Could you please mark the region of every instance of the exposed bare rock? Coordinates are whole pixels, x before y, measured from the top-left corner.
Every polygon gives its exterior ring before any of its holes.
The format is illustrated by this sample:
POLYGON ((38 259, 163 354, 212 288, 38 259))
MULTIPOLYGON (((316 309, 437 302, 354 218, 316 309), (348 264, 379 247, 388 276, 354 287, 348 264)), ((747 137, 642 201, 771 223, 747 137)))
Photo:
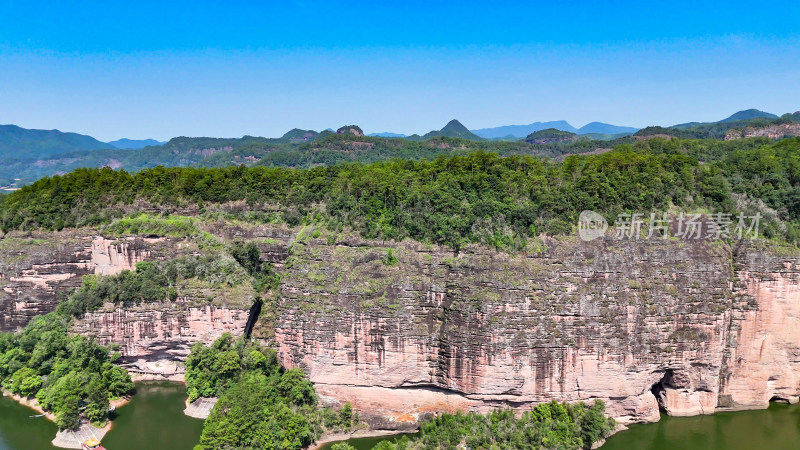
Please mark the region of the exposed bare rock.
POLYGON ((723 140, 730 140, 754 137, 768 137, 774 139, 795 136, 800 136, 800 123, 787 123, 755 127, 746 127, 742 129, 735 128, 728 131, 723 140))
POLYGON ((209 305, 202 307, 189 307, 185 301, 180 300, 176 302, 147 303, 123 309, 106 304, 107 311, 87 313, 83 318, 76 320, 73 329, 78 333, 97 337, 102 345, 117 344, 123 356, 123 366, 134 374, 170 376, 184 373, 184 369, 181 363, 189 353, 192 345, 197 342, 211 343, 226 332, 239 336, 244 329, 248 314, 247 310, 226 308, 209 305))
POLYGON ((113 240, 95 236, 96 230, 88 230, 33 234, 29 236, 21 234, 11 234, 0 241, 0 312, 0 331, 10 331, 23 327, 33 316, 53 311, 58 303, 58 295, 66 295, 80 285, 83 276, 90 274, 113 274, 134 268, 135 264, 146 259, 160 258, 172 252, 166 250, 173 245, 165 239, 152 239, 134 238, 113 240))
POLYGON ((379 412, 374 420, 389 420, 380 426, 397 427, 428 412, 462 408, 481 410, 504 404, 525 409, 543 401, 604 399, 611 414, 623 422, 658 420, 659 405, 673 415, 709 414, 720 408, 762 408, 772 396, 794 401, 798 396, 797 363, 800 358, 800 283, 797 259, 772 257, 767 249, 751 249, 732 256, 728 247, 700 241, 578 242, 569 239, 549 240, 542 254, 515 257, 474 247, 456 257, 448 250, 406 243, 393 248, 400 263, 388 267, 380 261, 388 249, 345 245, 331 246, 319 240, 295 245, 283 280, 275 340, 284 364, 304 367, 321 394, 351 401, 364 411, 379 412))
MULTIPOLYGON (((725 409, 764 408, 770 400, 799 401, 800 389, 800 257, 748 242, 735 247, 708 241, 661 240, 620 242, 601 238, 588 244, 571 237, 546 238, 529 254, 509 255, 473 245, 455 256, 452 250, 413 242, 379 243, 352 235, 320 236, 312 229, 269 225, 209 224, 208 230, 228 241, 253 240, 259 246, 263 260, 273 262, 281 274, 281 285, 276 301, 266 303, 257 336, 274 344, 284 365, 304 367, 324 401, 351 401, 376 428, 406 430, 430 413, 461 409, 484 410, 503 405, 524 409, 548 400, 605 400, 609 413, 623 423, 659 420, 659 407, 674 415, 708 414, 725 409), (386 260, 390 249, 398 262, 386 260)), ((183 243, 166 240, 96 238, 94 231, 83 234, 56 233, 30 237, 7 237, 0 245, 2 329, 23 326, 32 315, 52 310, 57 302, 55 291, 77 286, 84 273, 117 273, 142 260, 174 256, 183 243)), ((139 375, 182 376, 182 361, 193 342, 210 342, 227 330, 239 336, 247 321, 248 291, 236 305, 228 293, 217 293, 226 301, 209 301, 210 292, 198 292, 195 297, 119 309, 110 305, 77 321, 75 330, 121 346, 126 366, 139 375)))

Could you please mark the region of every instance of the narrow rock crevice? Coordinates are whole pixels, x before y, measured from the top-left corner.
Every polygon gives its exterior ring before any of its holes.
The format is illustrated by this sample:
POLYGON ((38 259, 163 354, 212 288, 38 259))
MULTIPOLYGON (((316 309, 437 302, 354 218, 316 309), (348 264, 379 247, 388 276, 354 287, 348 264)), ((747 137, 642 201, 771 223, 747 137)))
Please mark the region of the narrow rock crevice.
POLYGON ((672 379, 674 375, 673 369, 666 369, 663 376, 657 383, 653 384, 650 391, 655 397, 657 401, 660 413, 669 414, 666 404, 666 389, 672 386, 672 379))
POLYGON ((246 339, 250 338, 253 328, 261 312, 263 302, 259 297, 253 304, 250 309, 248 314, 248 318, 246 324, 245 323, 244 335, 246 339))

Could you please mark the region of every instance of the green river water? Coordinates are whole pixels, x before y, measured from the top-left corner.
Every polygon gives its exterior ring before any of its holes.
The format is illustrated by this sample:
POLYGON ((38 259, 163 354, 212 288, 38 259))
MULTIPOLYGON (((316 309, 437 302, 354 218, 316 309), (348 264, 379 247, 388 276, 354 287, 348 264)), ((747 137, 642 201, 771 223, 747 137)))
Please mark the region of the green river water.
MULTIPOLYGON (((800 450, 800 405, 772 404, 767 410, 747 411, 681 418, 663 416, 659 423, 632 425, 630 429, 613 435, 601 449, 608 450, 800 450)), ((183 415, 185 389, 183 385, 174 383, 137 383, 137 394, 130 403, 119 408, 112 429, 102 442, 109 450, 160 449, 190 450, 197 443, 202 427, 202 421, 183 415)), ((3 396, 0 400, 0 450, 52 449, 50 442, 55 435, 56 427, 44 418, 28 418, 36 412, 3 396)), ((370 449, 381 440, 397 437, 352 439, 348 442, 360 450, 370 449)))
MULTIPOLYGON (((185 386, 177 383, 155 382, 136 383, 137 393, 129 403, 117 409, 112 428, 102 441, 103 445, 109 450, 133 450, 150 449, 191 450, 198 441, 202 428, 202 420, 194 419, 184 415, 185 386)), ((57 429, 53 423, 44 418, 28 418, 37 413, 7 397, 1 397, 0 402, 0 450, 25 450, 54 449, 50 442, 55 436, 57 429)))

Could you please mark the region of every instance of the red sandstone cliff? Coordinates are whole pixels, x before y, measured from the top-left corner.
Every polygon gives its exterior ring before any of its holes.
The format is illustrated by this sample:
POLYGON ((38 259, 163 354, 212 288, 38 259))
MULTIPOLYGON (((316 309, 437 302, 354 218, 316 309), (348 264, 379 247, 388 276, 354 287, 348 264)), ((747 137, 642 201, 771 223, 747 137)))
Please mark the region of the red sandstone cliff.
MULTIPOLYGON (((407 241, 392 245, 340 237, 311 238, 280 227, 219 227, 210 231, 225 239, 263 238, 261 254, 283 273, 280 291, 268 312, 272 341, 286 365, 304 367, 323 399, 348 400, 370 415, 375 427, 408 428, 423 414, 447 409, 488 409, 502 404, 525 409, 541 401, 605 399, 610 413, 622 422, 657 420, 659 404, 673 415, 706 414, 722 409, 764 408, 771 398, 798 401, 800 364, 800 257, 778 256, 774 249, 749 245, 733 248, 717 243, 672 240, 584 243, 570 237, 545 240, 539 252, 514 256, 474 246, 455 256, 450 250, 407 241), (393 266, 384 263, 390 247, 399 261, 393 266)), ((139 260, 172 257, 185 243, 169 240, 109 239, 53 233, 50 238, 3 242, 1 252, 3 292, 0 296, 4 330, 22 326, 30 315, 54 309, 57 289, 76 287, 83 273, 110 273, 134 266, 139 260)), ((109 307, 77 321, 75 330, 121 346, 127 365, 137 371, 171 374, 181 371, 179 363, 194 341, 210 342, 225 331, 241 334, 246 320, 248 297, 236 305, 203 301, 204 295, 171 303, 153 303, 126 309, 109 307)))
POLYGON ((721 408, 763 408, 774 397, 797 402, 800 383, 800 272, 799 259, 773 257, 763 249, 732 250, 719 244, 660 241, 613 244, 606 242, 583 243, 568 239, 549 240, 543 253, 516 257, 476 248, 455 257, 447 251, 408 243, 396 249, 399 265, 389 268, 380 261, 385 249, 340 243, 334 247, 311 241, 306 246, 295 246, 291 269, 284 275, 276 340, 284 364, 303 366, 321 394, 348 401, 388 419, 380 426, 401 428, 425 412, 462 408, 485 409, 504 404, 524 409, 543 401, 604 399, 612 415, 622 422, 658 420, 659 404, 672 415, 710 414, 721 408))

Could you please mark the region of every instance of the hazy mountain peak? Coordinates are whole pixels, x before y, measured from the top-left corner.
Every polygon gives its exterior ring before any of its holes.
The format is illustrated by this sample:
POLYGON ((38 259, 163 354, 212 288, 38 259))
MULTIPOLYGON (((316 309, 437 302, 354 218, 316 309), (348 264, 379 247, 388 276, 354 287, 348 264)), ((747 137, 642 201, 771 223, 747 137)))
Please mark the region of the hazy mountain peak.
POLYGON ((761 118, 774 119, 779 117, 773 114, 758 110, 759 109, 747 109, 735 113, 727 118, 720 121, 722 123, 738 121, 743 120, 748 120, 756 118, 761 118))
POLYGON ((149 146, 158 146, 162 145, 166 142, 149 139, 138 140, 132 139, 123 138, 118 140, 107 142, 112 146, 119 149, 140 149, 149 146))
POLYGON ((488 139, 497 138, 501 138, 511 136, 519 138, 523 138, 534 132, 550 128, 552 128, 563 131, 574 132, 578 130, 565 120, 557 120, 559 121, 535 122, 525 125, 508 125, 496 127, 471 130, 475 135, 488 139))
POLYGON ((576 131, 580 135, 593 133, 602 134, 610 134, 633 133, 638 132, 638 128, 614 125, 601 122, 590 122, 576 131))

